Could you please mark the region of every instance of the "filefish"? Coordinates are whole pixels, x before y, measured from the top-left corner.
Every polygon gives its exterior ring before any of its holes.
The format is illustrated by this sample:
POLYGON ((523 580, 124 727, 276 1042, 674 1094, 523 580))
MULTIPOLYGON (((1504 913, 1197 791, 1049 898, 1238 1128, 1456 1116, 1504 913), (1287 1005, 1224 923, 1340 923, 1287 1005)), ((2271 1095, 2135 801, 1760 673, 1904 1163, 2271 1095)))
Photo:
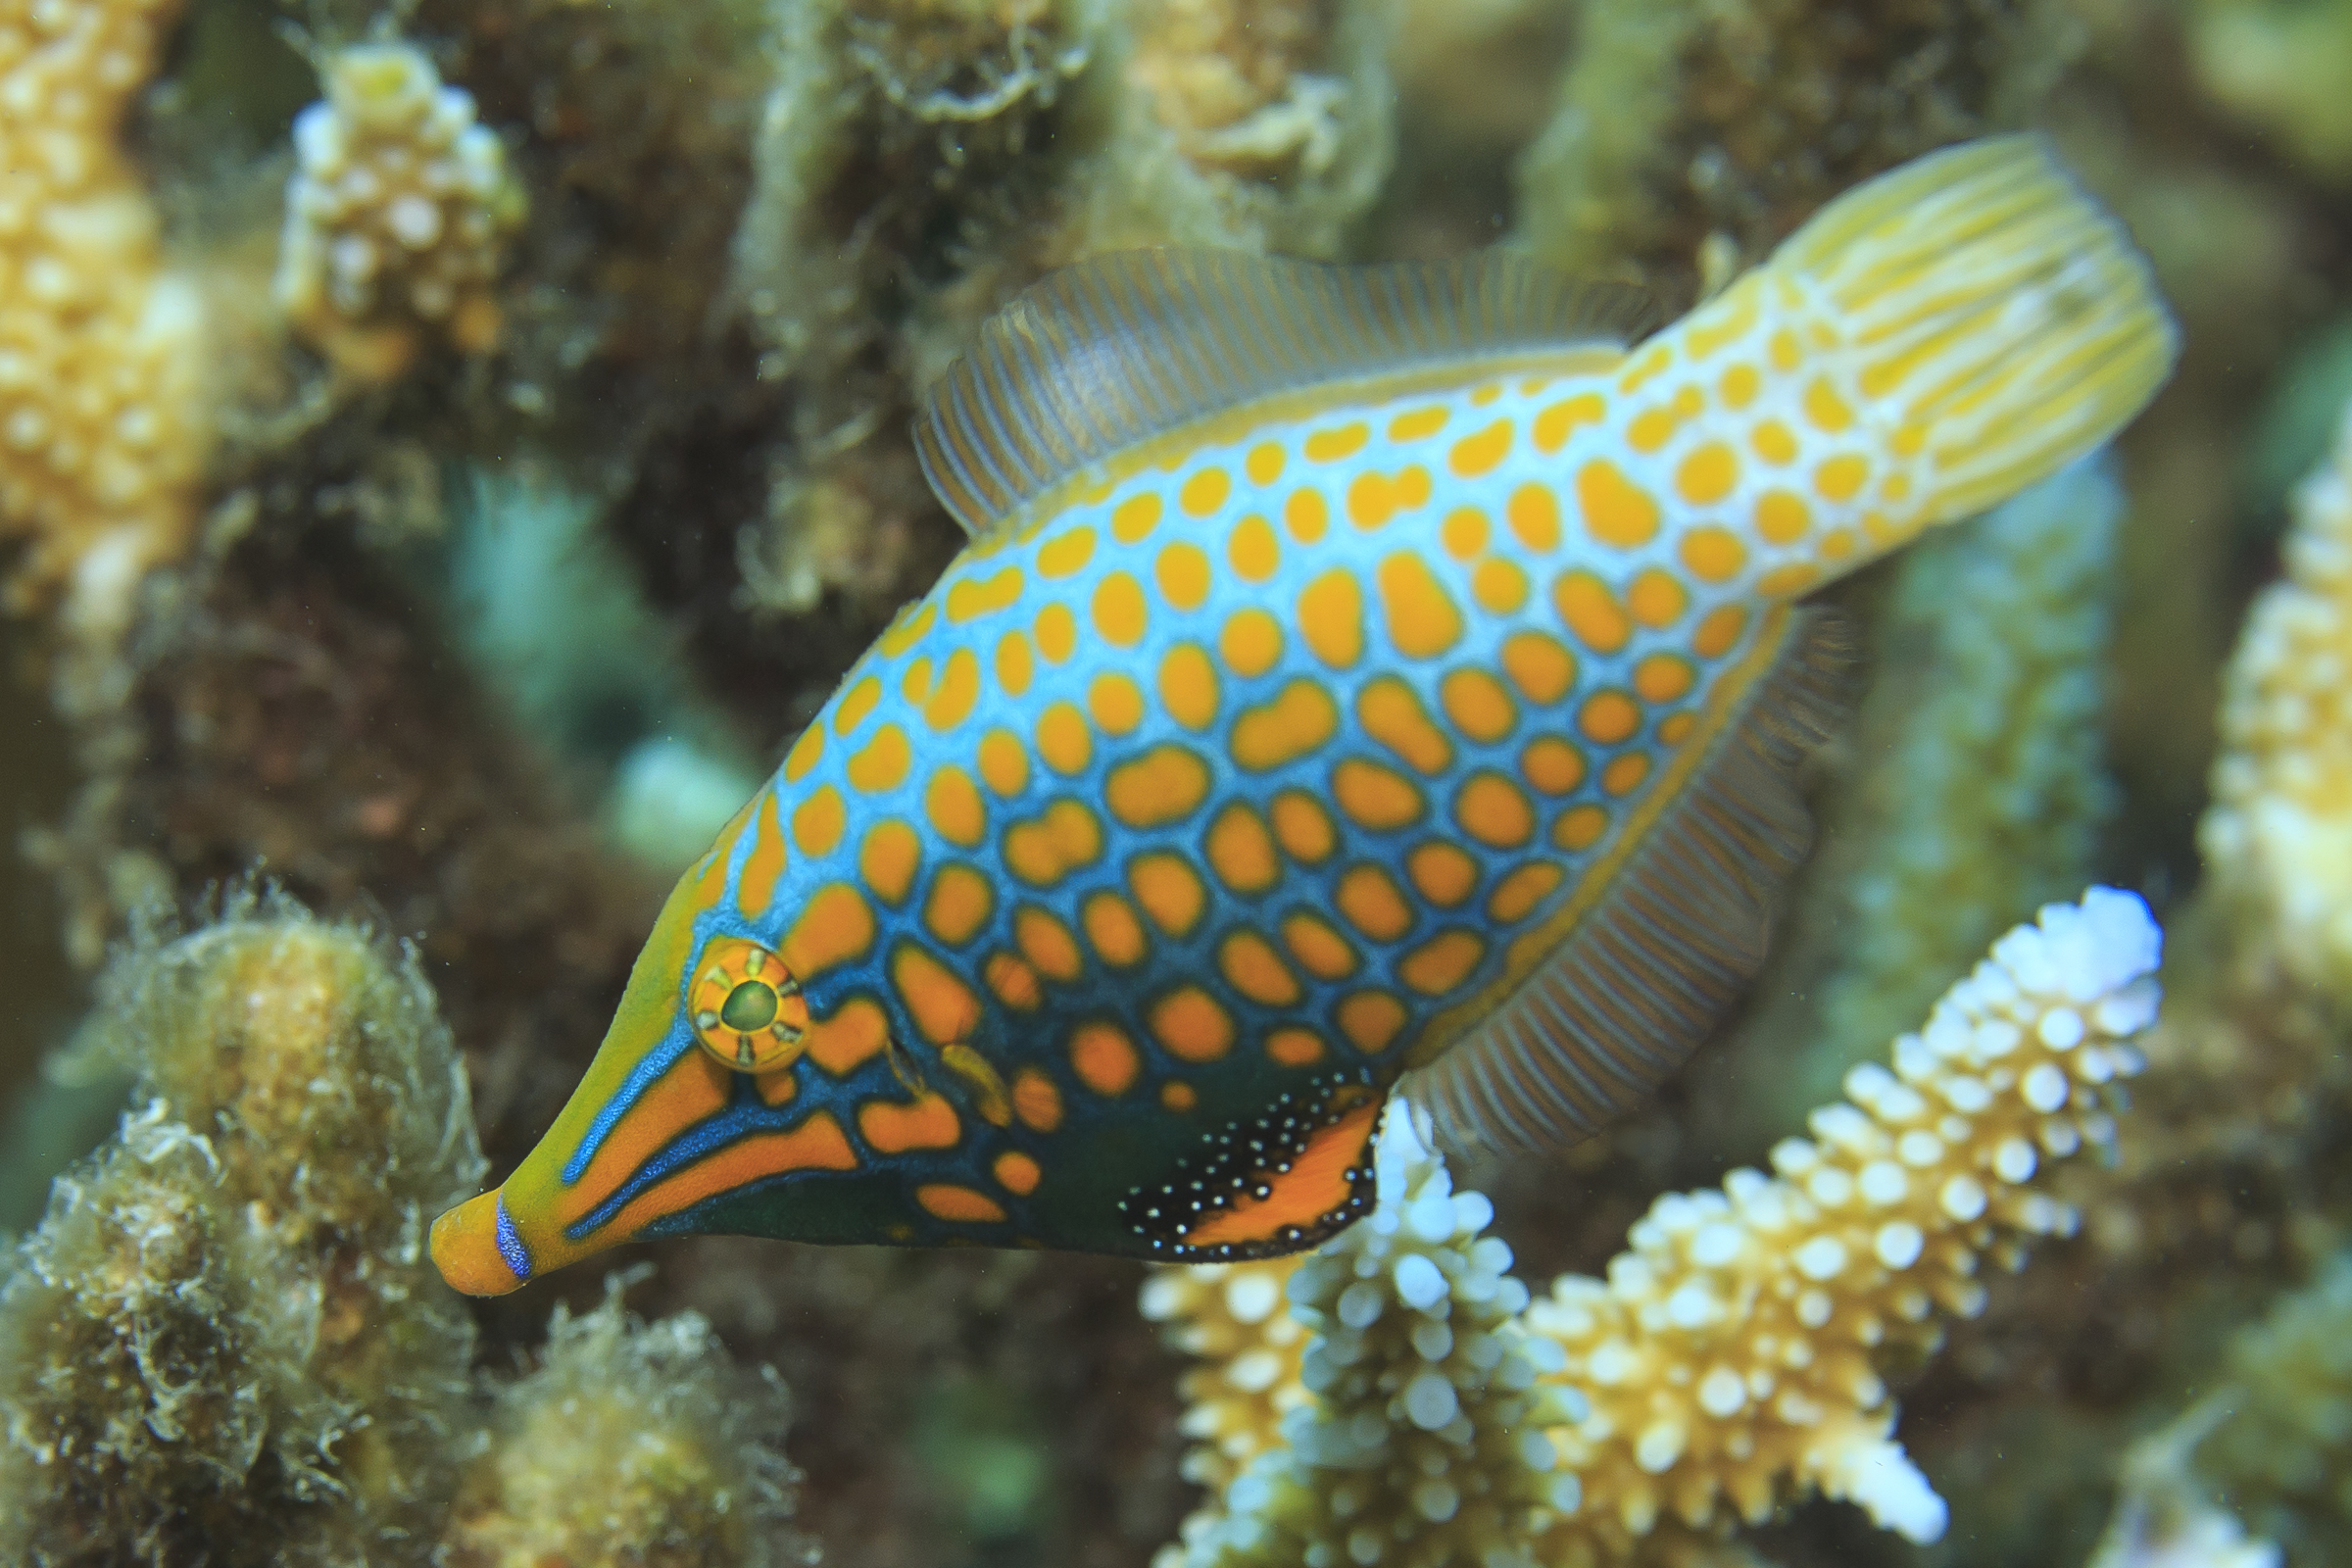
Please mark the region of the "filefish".
POLYGON ((1625 292, 1572 285, 1506 252, 1440 265, 1338 267, 1177 248, 1106 255, 1051 274, 990 320, 933 392, 915 434, 928 478, 972 539, 930 593, 898 615, 662 908, 594 1062, 550 1132, 504 1184, 439 1218, 430 1250, 453 1287, 490 1296, 628 1239, 733 1232, 812 1242, 1057 1248, 1169 1260, 1224 1260, 1305 1249, 1367 1209, 1373 1133, 1400 1078, 1452 1150, 1544 1151, 1582 1138, 1646 1095, 1708 1032, 1761 966, 1776 892, 1808 848, 1795 775, 1806 748, 1836 723, 1846 661, 1805 595, 1942 522, 1981 512, 2110 437, 2166 379, 2178 341, 2143 259, 2035 138, 1948 148, 1847 192, 1718 295, 1645 340, 1625 292))

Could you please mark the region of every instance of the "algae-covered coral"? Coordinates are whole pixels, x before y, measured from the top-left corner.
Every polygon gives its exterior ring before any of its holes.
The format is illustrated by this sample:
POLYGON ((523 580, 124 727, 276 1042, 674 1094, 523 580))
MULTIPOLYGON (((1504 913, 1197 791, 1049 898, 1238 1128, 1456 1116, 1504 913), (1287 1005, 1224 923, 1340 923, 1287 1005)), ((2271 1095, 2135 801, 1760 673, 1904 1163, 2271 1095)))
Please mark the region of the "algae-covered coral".
MULTIPOLYGON (((989 311, 1051 267, 1115 244, 1198 243, 1341 259, 1445 255, 1499 239, 1681 299, 1719 282, 1858 177, 1978 129, 2038 126, 2148 248, 2187 334, 2176 384, 2112 456, 2114 496, 1978 532, 1841 597, 1878 667, 1863 721, 1809 775, 1828 832, 1783 954, 1729 1050, 1702 1051, 1651 1112, 1564 1159, 1466 1170, 1527 1279, 1601 1275, 1660 1193, 1707 1190, 1881 1049, 1989 934, 2094 876, 2145 891, 2169 930, 2168 1006, 2108 1166, 2082 1160, 2053 1179, 2083 1223, 1987 1295, 1935 1358, 1883 1369, 1904 1449, 1951 1509, 1939 1562, 2085 1562, 2115 1516, 2120 1455, 2226 1383, 2262 1383, 2231 1337, 2250 1323, 2310 1324, 2343 1233, 2345 1063, 2328 758, 2344 743, 2328 682, 2327 481, 2290 509, 2278 496, 2345 397, 2296 352, 2348 318, 2339 7, 2234 1, 1614 4, 1611 0, 683 0, 679 4, 0 2, 0 543, 12 588, 6 679, 57 699, 56 716, 0 732, 0 797, 26 849, 5 890, 8 1083, 25 1085, 141 904, 190 903, 257 864, 322 909, 414 938, 417 969, 387 959, 362 993, 438 992, 494 1172, 547 1126, 601 1034, 690 823, 776 758, 870 636, 955 548, 905 432, 923 388, 989 311), (308 177, 295 121, 346 58, 389 48, 472 104, 469 168, 494 188, 436 212, 495 235, 464 261, 468 331, 368 305, 403 373, 372 384, 320 367, 360 314, 275 304, 289 220, 331 262, 332 235, 286 205, 308 177), (2223 675, 2246 601, 2275 576, 2246 657, 2223 675), (69 773, 73 801, 17 793, 69 773)), ((1163 1352, 1124 1266, 1072 1257, 836 1253, 706 1243, 666 1250, 631 1298, 654 1327, 577 1297, 553 1348, 537 1296, 467 1318, 408 1263, 346 1279, 319 1259, 386 1255, 400 1235, 300 1231, 294 1206, 230 1197, 229 1171, 295 1180, 237 1142, 247 1113, 308 1117, 307 1101, 229 1102, 226 1077, 143 1093, 128 1127, 62 1182, 13 1279, 3 1381, 51 1356, 144 1399, 135 1348, 202 1324, 162 1411, 194 1467, 89 1495, 23 1482, 83 1526, 182 1543, 136 1499, 193 1498, 179 1523, 278 1552, 411 1506, 362 1485, 335 1514, 343 1459, 416 1450, 427 1415, 470 1435, 556 1424, 590 1351, 669 1393, 681 1421, 747 1439, 739 1482, 699 1459, 672 1472, 756 1500, 777 1477, 764 1360, 794 1384, 803 1517, 849 1565, 1148 1561, 1306 1410, 1303 1327, 1264 1262, 1154 1295, 1188 1337, 1163 1352), (353 1402, 354 1346, 286 1371, 286 1332, 383 1321, 378 1283, 416 1278, 444 1386, 318 1453, 353 1402), (742 1396, 735 1424, 704 1416, 710 1389, 742 1396)), ((2180 1540, 2324 1556, 2341 1444, 2278 1444, 2300 1475, 2263 1480, 2230 1456, 2304 1423, 2211 1426, 2166 1484, 2203 1507, 2180 1540)), ((438 1475, 475 1558, 578 1550, 583 1516, 553 1521, 533 1463, 463 1441, 438 1475)), ((1911 1547, 1773 1491, 1776 1522, 1740 1548, 1788 1563, 1918 1561, 1911 1547)), ((383 1156, 371 1129, 314 1178, 331 1188, 383 1156)), ((392 215, 364 201, 323 218, 353 233, 392 215)), ((359 963, 324 921, 294 946, 359 963)), ((2144 1510, 2118 1550, 2171 1541, 2144 1510)), ((565 1468, 597 1502, 627 1485, 565 1468)))
POLYGON ((118 956, 73 1051, 136 1068, 135 1104, 113 1141, 56 1181, 42 1225, 13 1250, 0 1291, 0 1488, 21 1560, 31 1564, 426 1560, 443 1541, 456 1561, 501 1563, 595 1550, 611 1561, 731 1564, 807 1560, 807 1542, 790 1525, 793 1472, 776 1447, 787 1409, 771 1373, 745 1380, 690 1315, 648 1326, 612 1302, 576 1323, 559 1314, 542 1367, 484 1400, 472 1363, 476 1327, 459 1302, 434 1285, 421 1243, 426 1214, 467 1190, 482 1168, 462 1068, 415 959, 361 930, 318 921, 284 899, 238 893, 211 925, 172 941, 145 934, 118 956))

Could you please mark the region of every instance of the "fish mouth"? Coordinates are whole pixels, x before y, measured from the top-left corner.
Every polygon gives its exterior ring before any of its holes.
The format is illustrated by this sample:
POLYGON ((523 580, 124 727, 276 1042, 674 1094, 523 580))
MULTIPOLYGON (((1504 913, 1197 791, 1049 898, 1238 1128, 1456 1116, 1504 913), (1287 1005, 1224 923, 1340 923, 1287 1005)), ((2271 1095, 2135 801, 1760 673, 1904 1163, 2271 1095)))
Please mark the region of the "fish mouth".
POLYGON ((511 1293, 528 1281, 534 1271, 530 1255, 506 1207, 503 1187, 473 1198, 438 1216, 429 1233, 429 1252, 435 1266, 452 1289, 474 1297, 496 1297, 511 1293))

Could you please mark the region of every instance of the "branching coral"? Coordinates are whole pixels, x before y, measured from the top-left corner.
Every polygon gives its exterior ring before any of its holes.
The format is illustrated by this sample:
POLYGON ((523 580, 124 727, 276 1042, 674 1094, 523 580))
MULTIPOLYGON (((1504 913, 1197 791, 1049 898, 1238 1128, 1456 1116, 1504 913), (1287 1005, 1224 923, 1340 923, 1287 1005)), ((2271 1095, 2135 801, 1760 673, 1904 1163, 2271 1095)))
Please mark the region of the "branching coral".
POLYGON ((290 322, 343 369, 364 380, 386 380, 408 366, 428 331, 463 351, 482 353, 498 341, 501 315, 493 291, 506 243, 522 220, 524 201, 496 133, 475 122, 475 102, 464 89, 443 84, 432 63, 411 43, 391 40, 343 48, 323 62, 327 99, 303 111, 293 126, 298 169, 289 181, 275 295, 290 322))
POLYGON ((1143 1290, 1141 1308, 1147 1319, 1167 1324, 1170 1346, 1197 1360, 1181 1380, 1187 1409, 1182 1430, 1195 1444, 1180 1466, 1186 1480, 1219 1494, 1254 1457, 1281 1445, 1284 1418, 1309 1398, 1299 1374, 1308 1331, 1288 1308, 1286 1290, 1297 1260, 1275 1259, 1156 1269, 1143 1290))
MULTIPOLYGON (((1269 1410, 1287 1405, 1279 1438, 1223 1488, 1222 1506, 1188 1520, 1183 1546, 1161 1554, 1166 1568, 1179 1564, 1431 1565, 1509 1561, 1544 1509, 1576 1506, 1575 1479, 1553 1475, 1553 1447, 1541 1432, 1581 1402, 1562 1389, 1537 1389, 1538 1374, 1560 1366, 1556 1348, 1530 1340, 1515 1317, 1527 1306, 1527 1288, 1506 1274, 1512 1253, 1500 1239, 1483 1236, 1493 1208, 1481 1194, 1456 1194, 1411 1106, 1393 1103, 1375 1154, 1380 1200, 1373 1214, 1288 1272, 1289 1327, 1313 1333, 1297 1372, 1298 1394, 1273 1381, 1260 1396, 1269 1410)), ((1180 1342, 1233 1345, 1225 1383, 1279 1376, 1283 1336, 1262 1328, 1247 1346, 1205 1298, 1178 1304, 1156 1280, 1162 1314, 1172 1305, 1210 1309, 1177 1331, 1180 1342)), ((1280 1265, 1257 1265, 1254 1272, 1201 1282, 1245 1291, 1244 1310, 1254 1310, 1280 1265)))
POLYGON ((527 1568, 552 1562, 658 1565, 662 1568, 772 1568, 817 1561, 815 1545, 791 1525, 798 1475, 779 1448, 791 1407, 772 1370, 748 1377, 729 1362, 703 1319, 689 1311, 650 1325, 623 1311, 615 1277, 601 1307, 579 1318, 559 1304, 539 1367, 500 1392, 491 1445, 469 1469, 447 1535, 447 1560, 461 1568, 527 1568))
POLYGON ((2331 462, 2304 482, 2295 499, 2296 518, 2286 546, 2287 578, 2259 597, 2229 668, 2221 717, 2223 752, 2212 774, 2214 805, 2200 824, 2199 842, 2220 898, 2267 928, 2281 959, 2301 980, 2352 1003, 2352 416, 2347 416, 2331 462))
POLYGON ((164 269, 155 215, 117 141, 122 122, 152 70, 176 0, 0 0, 0 538, 23 535, 29 544, 10 590, 19 604, 70 583, 69 624, 98 642, 113 638, 129 619, 132 589, 144 568, 178 557, 189 540, 208 434, 199 404, 203 323, 192 287, 164 269))
MULTIPOLYGON (((1247 1562, 1277 1544, 1300 1561, 1319 1535, 1327 1560, 1629 1562, 1645 1548, 1764 1515, 1792 1488, 1854 1500, 1882 1524, 1922 1541, 1941 1534, 1945 1507, 1890 1436, 1895 1413, 1883 1376, 1893 1353, 1915 1356, 1936 1344, 1936 1314, 1982 1310, 1981 1259, 2017 1260, 2021 1241, 2071 1231, 2074 1211, 2033 1185, 2046 1162, 2112 1140, 2112 1084, 2138 1067, 2132 1039, 2154 1019, 2159 933, 2137 898, 2097 888, 2013 931, 1936 1004, 1923 1030, 1895 1041, 1892 1068, 1866 1064, 1848 1076, 1849 1102, 1814 1113, 1813 1140, 1789 1139, 1774 1152, 1775 1176, 1737 1170, 1720 1191, 1660 1199, 1602 1280, 1565 1277, 1513 1323, 1502 1320, 1520 1288, 1499 1276, 1508 1252, 1474 1234, 1486 1217, 1483 1200, 1450 1196, 1442 1171, 1416 1164, 1409 1184, 1384 1186, 1381 1212, 1297 1267, 1288 1290, 1310 1340, 1299 1380, 1315 1396, 1283 1419, 1283 1439, 1225 1486, 1219 1507, 1188 1524, 1184 1562, 1247 1562), (1477 1447, 1491 1506, 1454 1512, 1416 1505, 1413 1479, 1366 1486, 1361 1471, 1457 1412, 1423 1387, 1426 1365, 1473 1339, 1494 1379, 1471 1388, 1482 1400, 1517 1399, 1515 1366, 1539 1374, 1524 1397, 1558 1401, 1547 1444, 1477 1447), (1442 1201, 1454 1267, 1397 1267, 1387 1254, 1401 1239, 1433 1234, 1442 1201), (1475 1333, 1441 1338, 1391 1299, 1430 1310, 1449 1296, 1475 1333), (1430 1226, 1420 1225, 1420 1200, 1434 1193, 1430 1226)), ((1234 1365, 1270 1348, 1240 1329, 1238 1320, 1205 1333, 1234 1365)))
POLYGON ((60 1183, 0 1299, 0 1497, 32 1563, 197 1560, 231 1540, 254 1560, 347 1560, 431 1529, 455 1480, 457 1433, 467 1425, 469 1316, 433 1284, 421 1244, 424 1215, 468 1189, 480 1170, 463 1078, 420 976, 362 934, 314 921, 289 906, 236 898, 220 923, 167 945, 142 940, 117 959, 83 1049, 137 1063, 146 1110, 125 1120, 121 1140, 60 1183))
POLYGON ((2032 1185, 2045 1161, 2112 1142, 2111 1085, 2139 1067, 2131 1039, 2154 1021, 2159 934, 2137 898, 2096 888, 2078 906, 2053 905, 1995 944, 1990 956, 1937 1002, 1923 1029, 1895 1041, 1891 1068, 1866 1063, 1847 1077, 1848 1102, 1813 1113, 1810 1139, 1788 1139, 1772 1152, 1777 1177, 1736 1170, 1720 1192, 1660 1200, 1603 1281, 1563 1279, 1529 1321, 1567 1348, 1567 1377, 1592 1396, 1592 1414, 1559 1437, 1569 1464, 1586 1479, 1588 1510, 1561 1528, 1593 1561, 1621 1557, 1661 1514, 1705 1527, 1727 1510, 1757 1521, 1789 1483, 1858 1502, 1882 1525, 1922 1541, 1941 1534, 1944 1506, 1889 1438, 1895 1417, 1881 1371, 1889 1352, 1933 1348, 1936 1311, 1972 1317, 1983 1308, 1982 1259, 2015 1259, 2020 1240, 2072 1232, 2075 1212, 2032 1185))

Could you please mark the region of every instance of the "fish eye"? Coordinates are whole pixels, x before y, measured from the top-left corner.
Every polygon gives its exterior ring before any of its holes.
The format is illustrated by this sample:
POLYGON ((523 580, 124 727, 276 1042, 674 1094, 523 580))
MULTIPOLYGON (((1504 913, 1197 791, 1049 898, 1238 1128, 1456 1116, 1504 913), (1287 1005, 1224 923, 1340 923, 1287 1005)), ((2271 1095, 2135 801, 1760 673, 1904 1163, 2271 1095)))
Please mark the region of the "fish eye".
POLYGON ((804 1051, 808 1020, 807 1003, 791 970, 769 950, 743 938, 720 938, 708 946, 699 963, 691 1001, 693 1022, 698 1042, 707 1053, 731 1070, 753 1075, 788 1067, 804 1051))

